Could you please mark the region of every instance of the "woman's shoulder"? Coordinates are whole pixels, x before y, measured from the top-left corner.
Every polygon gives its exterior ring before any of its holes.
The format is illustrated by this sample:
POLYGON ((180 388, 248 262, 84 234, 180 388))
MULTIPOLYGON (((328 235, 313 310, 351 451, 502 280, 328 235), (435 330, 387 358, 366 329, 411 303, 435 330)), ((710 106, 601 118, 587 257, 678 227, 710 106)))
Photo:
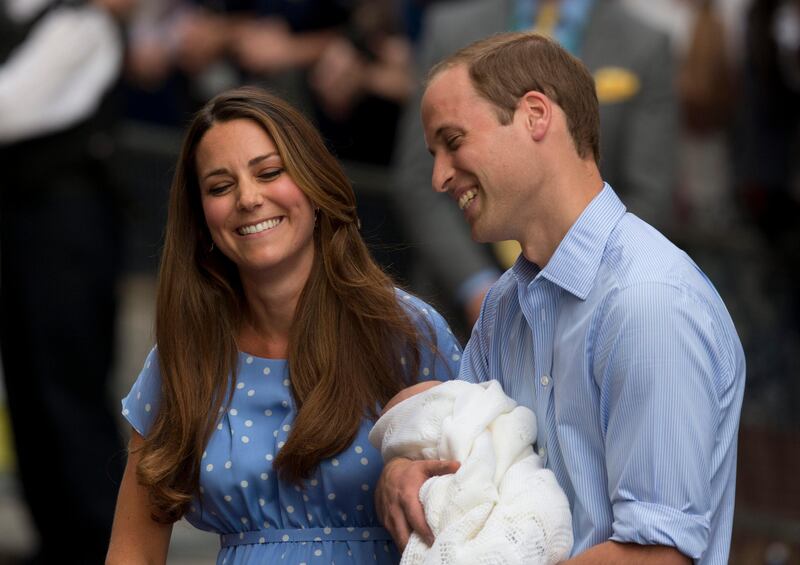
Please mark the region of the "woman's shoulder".
POLYGON ((125 418, 140 435, 146 436, 151 426, 160 403, 161 393, 161 377, 157 346, 154 346, 146 357, 143 367, 128 394, 122 401, 122 414, 125 418))
POLYGON ((421 372, 418 380, 438 379, 443 381, 453 379, 458 373, 460 363, 462 348, 445 319, 437 310, 428 303, 409 292, 402 289, 396 289, 398 299, 419 329, 420 333, 424 338, 421 344, 421 372))
POLYGON ((425 316, 434 314, 441 318, 441 314, 430 304, 417 296, 406 290, 395 286, 395 293, 399 302, 410 315, 423 315, 425 316))
POLYGON ((449 325, 442 315, 432 305, 413 294, 401 288, 394 287, 399 302, 417 326, 430 327, 437 332, 443 330, 452 335, 449 325))

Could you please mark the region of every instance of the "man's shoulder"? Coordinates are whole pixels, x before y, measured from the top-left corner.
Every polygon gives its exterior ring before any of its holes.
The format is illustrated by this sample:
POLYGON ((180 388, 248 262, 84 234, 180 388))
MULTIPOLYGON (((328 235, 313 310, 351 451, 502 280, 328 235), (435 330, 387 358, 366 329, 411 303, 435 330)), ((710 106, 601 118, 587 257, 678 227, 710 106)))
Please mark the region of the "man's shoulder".
POLYGON ((626 214, 611 233, 604 251, 601 265, 615 277, 618 286, 623 287, 644 283, 673 284, 699 283, 703 285, 709 284, 704 274, 686 253, 679 248, 659 231, 633 214, 626 214))
POLYGON ((605 249, 601 265, 594 303, 611 304, 634 311, 641 309, 651 310, 650 306, 658 300, 679 309, 687 307, 686 316, 710 319, 713 325, 733 336, 735 332, 731 318, 723 301, 712 282, 692 258, 655 229, 635 216, 627 214, 611 234, 605 249))
POLYGON ((646 327, 654 331, 660 344, 670 348, 681 340, 695 351, 702 351, 708 356, 717 359, 720 370, 711 372, 716 389, 721 396, 730 384, 744 380, 744 352, 733 321, 723 300, 710 279, 690 257, 655 229, 631 214, 627 214, 608 239, 601 269, 601 280, 592 304, 603 308, 602 323, 610 325, 602 332, 612 340, 623 334, 623 328, 631 329, 632 342, 638 347, 646 327), (659 341, 669 334, 666 328, 672 328, 679 333, 680 339, 673 333, 668 346, 659 341))

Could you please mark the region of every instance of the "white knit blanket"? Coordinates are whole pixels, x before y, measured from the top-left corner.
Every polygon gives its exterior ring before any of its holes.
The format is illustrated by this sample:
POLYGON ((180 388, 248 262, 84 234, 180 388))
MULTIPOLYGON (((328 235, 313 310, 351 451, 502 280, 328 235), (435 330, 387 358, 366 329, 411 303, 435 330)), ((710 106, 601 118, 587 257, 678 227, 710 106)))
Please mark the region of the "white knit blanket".
POLYGON ((394 458, 457 460, 462 464, 455 474, 430 478, 422 487, 420 495, 427 521, 435 536, 434 546, 427 546, 416 533, 412 535, 402 557, 401 565, 422 564, 482 565, 539 564, 554 564, 568 558, 573 542, 570 512, 567 499, 551 471, 544 468, 542 460, 532 449, 536 436, 536 421, 533 412, 507 397, 497 381, 475 384, 458 381, 449 381, 409 398, 393 407, 378 420, 369 436, 370 442, 381 451, 384 461, 394 458))

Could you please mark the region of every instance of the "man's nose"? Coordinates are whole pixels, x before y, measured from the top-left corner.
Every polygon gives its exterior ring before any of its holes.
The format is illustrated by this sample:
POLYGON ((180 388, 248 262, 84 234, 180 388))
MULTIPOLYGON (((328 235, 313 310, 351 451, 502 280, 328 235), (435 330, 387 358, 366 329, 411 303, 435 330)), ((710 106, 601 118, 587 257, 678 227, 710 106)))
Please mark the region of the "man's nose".
POLYGON ((449 188, 454 175, 454 171, 450 158, 444 155, 435 157, 432 178, 432 184, 435 191, 440 192, 447 192, 449 188))

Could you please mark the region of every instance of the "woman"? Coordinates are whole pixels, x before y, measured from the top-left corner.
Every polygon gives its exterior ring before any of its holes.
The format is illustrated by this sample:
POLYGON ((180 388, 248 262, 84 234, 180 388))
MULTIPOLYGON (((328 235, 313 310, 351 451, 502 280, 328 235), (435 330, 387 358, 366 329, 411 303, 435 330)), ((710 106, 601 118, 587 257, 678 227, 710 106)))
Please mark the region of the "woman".
POLYGON ((399 557, 387 532, 379 527, 373 506, 373 489, 381 470, 380 454, 368 443, 367 434, 381 406, 403 387, 420 379, 449 379, 456 373, 461 352, 442 318, 427 305, 396 289, 372 260, 360 236, 352 187, 312 126, 285 102, 256 89, 244 88, 218 95, 196 116, 188 130, 173 182, 157 300, 156 345, 123 405, 123 414, 133 426, 130 453, 119 496, 108 563, 165 562, 173 522, 183 516, 197 527, 222 533, 218 563, 395 563, 399 557))

